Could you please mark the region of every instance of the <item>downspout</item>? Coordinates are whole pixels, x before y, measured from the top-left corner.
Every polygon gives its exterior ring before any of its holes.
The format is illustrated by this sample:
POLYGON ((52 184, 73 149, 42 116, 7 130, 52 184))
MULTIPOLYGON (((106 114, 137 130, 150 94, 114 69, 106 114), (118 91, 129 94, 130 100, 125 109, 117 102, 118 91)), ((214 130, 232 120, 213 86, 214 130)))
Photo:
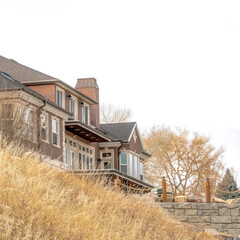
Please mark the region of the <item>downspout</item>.
POLYGON ((124 141, 120 140, 121 145, 118 147, 118 152, 117 150, 118 156, 118 167, 117 165, 118 169, 116 169, 120 171, 120 163, 119 165, 120 159, 120 150, 123 144, 123 142, 124 141))

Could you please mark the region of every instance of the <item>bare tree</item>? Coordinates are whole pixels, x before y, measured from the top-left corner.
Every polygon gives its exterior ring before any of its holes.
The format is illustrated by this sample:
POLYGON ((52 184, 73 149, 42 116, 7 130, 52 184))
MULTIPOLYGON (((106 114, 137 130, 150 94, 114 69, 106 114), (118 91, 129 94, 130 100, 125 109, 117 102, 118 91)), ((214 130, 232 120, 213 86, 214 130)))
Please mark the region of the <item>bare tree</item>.
POLYGON ((192 137, 189 136, 189 132, 181 129, 177 129, 173 132, 170 128, 166 127, 159 128, 153 127, 149 135, 143 139, 146 149, 153 156, 146 162, 145 167, 146 178, 151 184, 161 184, 161 176, 166 176, 169 186, 175 195, 189 195, 200 196, 202 191, 204 192, 206 177, 210 178, 212 187, 214 188, 219 180, 222 168, 221 157, 223 152, 223 148, 217 149, 212 145, 211 146, 209 138, 202 136, 195 132, 192 137))
POLYGON ((101 106, 100 114, 101 118, 101 123, 120 123, 129 121, 131 116, 131 110, 128 108, 123 108, 117 107, 111 104, 104 104, 102 105, 101 106))

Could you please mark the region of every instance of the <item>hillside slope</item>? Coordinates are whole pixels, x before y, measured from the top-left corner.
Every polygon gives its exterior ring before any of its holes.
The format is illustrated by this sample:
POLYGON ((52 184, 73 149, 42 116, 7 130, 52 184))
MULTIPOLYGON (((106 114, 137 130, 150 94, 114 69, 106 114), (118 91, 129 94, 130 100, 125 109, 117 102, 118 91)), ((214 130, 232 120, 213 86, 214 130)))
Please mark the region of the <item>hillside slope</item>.
POLYGON ((0 239, 95 239, 99 240, 104 239, 165 239, 194 239, 209 240, 214 238, 206 234, 193 232, 190 228, 185 225, 175 225, 172 220, 166 217, 159 207, 155 206, 148 206, 142 202, 125 196, 98 182, 74 177, 73 175, 58 171, 45 164, 38 161, 38 157, 32 157, 28 154, 22 154, 17 148, 10 145, 6 147, 0 147, 0 239))

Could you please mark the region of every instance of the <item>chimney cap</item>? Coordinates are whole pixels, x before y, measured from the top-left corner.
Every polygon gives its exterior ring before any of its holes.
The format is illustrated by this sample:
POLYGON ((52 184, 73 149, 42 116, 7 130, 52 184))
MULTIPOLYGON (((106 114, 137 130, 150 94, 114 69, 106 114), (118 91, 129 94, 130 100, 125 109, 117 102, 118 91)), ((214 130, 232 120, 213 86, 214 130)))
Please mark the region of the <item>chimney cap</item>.
POLYGON ((99 88, 97 84, 97 80, 94 78, 79 78, 77 79, 77 83, 75 87, 76 88, 89 88, 94 87, 99 88))

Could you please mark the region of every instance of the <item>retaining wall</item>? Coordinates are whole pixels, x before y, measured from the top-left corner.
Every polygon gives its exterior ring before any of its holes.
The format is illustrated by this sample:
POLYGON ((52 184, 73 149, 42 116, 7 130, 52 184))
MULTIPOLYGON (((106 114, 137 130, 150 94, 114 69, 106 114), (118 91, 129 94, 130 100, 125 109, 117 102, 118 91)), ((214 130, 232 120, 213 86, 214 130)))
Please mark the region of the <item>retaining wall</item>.
POLYGON ((208 228, 215 229, 220 232, 224 232, 230 234, 235 234, 240 235, 240 204, 235 204, 213 203, 160 203, 163 208, 167 209, 169 213, 173 214, 176 218, 183 222, 186 222, 192 224, 197 227, 204 228, 208 228))

